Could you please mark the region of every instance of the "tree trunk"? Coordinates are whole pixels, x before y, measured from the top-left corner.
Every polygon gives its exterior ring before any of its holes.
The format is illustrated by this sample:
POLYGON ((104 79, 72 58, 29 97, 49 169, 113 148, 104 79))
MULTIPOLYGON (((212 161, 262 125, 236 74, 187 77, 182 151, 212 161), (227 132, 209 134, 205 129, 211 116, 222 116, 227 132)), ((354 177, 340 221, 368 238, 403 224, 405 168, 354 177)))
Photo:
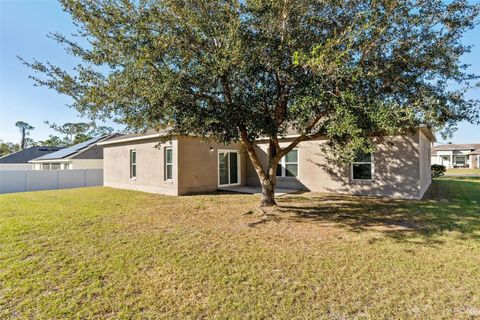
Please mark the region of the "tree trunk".
POLYGON ((262 183, 262 196, 261 200, 260 207, 267 207, 276 206, 275 196, 274 192, 275 188, 273 184, 270 182, 266 182, 262 183))
POLYGON ((21 134, 21 142, 20 149, 23 150, 25 149, 25 136, 26 134, 25 129, 22 129, 21 134))
MULTIPOLYGON (((262 187, 262 198, 260 204, 261 207, 270 207, 276 205, 274 192, 275 186, 275 180, 270 179, 269 175, 265 172, 255 150, 254 144, 248 139, 246 131, 242 129, 241 133, 242 143, 246 150, 259 179, 262 187)), ((273 169, 268 170, 273 172, 273 169)))

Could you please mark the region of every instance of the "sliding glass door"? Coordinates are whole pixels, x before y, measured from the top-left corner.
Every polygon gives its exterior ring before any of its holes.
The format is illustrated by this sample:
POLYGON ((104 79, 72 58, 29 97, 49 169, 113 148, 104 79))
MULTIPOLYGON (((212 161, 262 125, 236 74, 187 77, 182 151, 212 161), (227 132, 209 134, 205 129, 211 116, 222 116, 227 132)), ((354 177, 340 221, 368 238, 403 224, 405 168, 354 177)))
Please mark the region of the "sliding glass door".
POLYGON ((219 151, 218 157, 219 181, 219 186, 227 186, 236 185, 240 184, 240 164, 239 153, 236 151, 219 151))

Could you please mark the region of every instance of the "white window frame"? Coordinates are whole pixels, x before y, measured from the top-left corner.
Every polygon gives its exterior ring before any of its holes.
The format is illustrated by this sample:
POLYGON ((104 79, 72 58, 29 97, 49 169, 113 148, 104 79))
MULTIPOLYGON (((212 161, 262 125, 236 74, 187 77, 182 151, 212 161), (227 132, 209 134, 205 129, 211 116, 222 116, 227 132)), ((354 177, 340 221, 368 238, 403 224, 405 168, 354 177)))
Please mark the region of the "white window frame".
MULTIPOLYGON (((232 150, 226 149, 218 149, 217 154, 217 166, 218 186, 221 187, 232 186, 236 186, 241 185, 241 180, 242 182, 241 175, 241 162, 240 151, 238 150, 230 149, 232 150), (219 157, 221 153, 237 153, 237 166, 238 182, 234 184, 220 184, 220 161, 219 157)), ((228 181, 230 181, 230 168, 227 168, 228 176, 228 181)))
POLYGON ((164 181, 170 182, 173 181, 174 177, 174 173, 173 168, 174 170, 174 160, 173 147, 169 146, 168 147, 164 147, 164 181), (167 163, 167 150, 171 150, 172 154, 172 156, 171 163, 167 163), (172 177, 171 178, 167 178, 167 167, 170 166, 171 166, 172 170, 171 169, 172 175, 172 177))
POLYGON ((352 181, 366 181, 366 182, 370 181, 374 181, 375 173, 374 157, 374 153, 371 153, 371 161, 369 162, 359 162, 355 161, 351 163, 350 168, 350 176, 352 181), (356 164, 370 164, 371 166, 371 179, 355 179, 354 176, 353 171, 355 163, 356 164))
POLYGON ((55 163, 50 163, 50 170, 61 170, 62 164, 57 162, 53 162, 55 163), (56 169, 53 168, 54 165, 58 165, 58 168, 56 169))
POLYGON ((137 156, 136 149, 130 149, 129 152, 129 167, 130 173, 129 171, 130 179, 135 180, 137 176, 137 156), (135 162, 132 161, 132 154, 135 153, 135 162), (135 166, 135 175, 133 175, 133 166, 135 166))
POLYGON ((454 166, 458 165, 457 162, 457 158, 464 158, 465 160, 463 164, 463 166, 469 165, 468 164, 468 157, 465 155, 454 155, 453 164, 454 166))
POLYGON ((289 152, 293 151, 297 151, 297 162, 286 162, 286 155, 279 160, 278 166, 280 166, 281 171, 281 175, 276 175, 277 178, 297 179, 299 175, 300 171, 300 155, 299 148, 294 148, 289 152), (297 175, 295 176, 286 176, 286 164, 296 164, 297 166, 297 175))

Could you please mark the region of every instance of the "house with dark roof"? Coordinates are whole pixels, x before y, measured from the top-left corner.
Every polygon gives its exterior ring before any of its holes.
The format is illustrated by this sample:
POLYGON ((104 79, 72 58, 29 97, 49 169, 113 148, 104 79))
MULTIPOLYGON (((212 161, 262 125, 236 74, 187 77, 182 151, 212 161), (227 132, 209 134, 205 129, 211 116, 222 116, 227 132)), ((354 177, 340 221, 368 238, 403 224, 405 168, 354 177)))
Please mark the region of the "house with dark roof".
MULTIPOLYGON (((224 144, 203 139, 197 136, 171 135, 168 130, 156 131, 150 130, 143 134, 127 135, 97 143, 103 147, 104 186, 173 195, 182 195, 222 190, 242 192, 258 188, 260 184, 256 171, 241 143, 224 144)), ((351 165, 341 163, 330 154, 327 137, 302 142, 281 159, 276 172, 276 188, 281 189, 296 190, 418 199, 422 198, 431 183, 431 167, 430 163, 431 147, 436 138, 428 127, 420 127, 408 134, 388 137, 386 143, 379 143, 373 153, 359 154, 351 165)), ((268 163, 269 140, 261 137, 256 143, 255 153, 265 170, 268 163)), ((283 148, 299 135, 295 132, 287 132, 280 139, 279 143, 283 148)))
POLYGON ((114 138, 119 137, 119 134, 111 134, 93 138, 83 142, 60 150, 55 152, 38 157, 29 161, 30 164, 33 165, 33 170, 58 170, 81 169, 103 169, 103 147, 97 144, 114 138))
POLYGON ((432 149, 432 153, 431 160, 432 164, 437 164, 446 166, 448 168, 480 168, 480 143, 475 143, 471 144, 447 144, 435 146, 432 149))
POLYGON ((29 163, 30 160, 47 155, 62 149, 62 147, 55 147, 37 146, 33 146, 35 147, 30 147, 23 150, 0 157, 0 170, 32 170, 32 164, 29 163))

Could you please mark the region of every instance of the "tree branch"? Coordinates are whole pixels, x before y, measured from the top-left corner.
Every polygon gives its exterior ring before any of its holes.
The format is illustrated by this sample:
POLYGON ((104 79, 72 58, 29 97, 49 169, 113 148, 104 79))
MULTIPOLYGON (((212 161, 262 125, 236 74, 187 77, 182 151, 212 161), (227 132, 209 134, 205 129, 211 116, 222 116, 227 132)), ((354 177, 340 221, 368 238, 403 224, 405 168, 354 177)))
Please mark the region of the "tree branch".
POLYGON ((241 141, 247 152, 248 153, 253 165, 262 184, 265 184, 269 180, 267 175, 264 170, 262 165, 255 150, 255 147, 253 143, 248 137, 248 136, 247 132, 245 128, 241 128, 240 130, 241 136, 241 141))
POLYGON ((315 118, 306 128, 305 132, 299 136, 294 139, 288 146, 282 149, 278 149, 280 150, 277 154, 279 158, 279 159, 286 155, 289 152, 296 146, 301 142, 315 139, 320 137, 323 135, 319 132, 310 135, 308 134, 321 119, 325 116, 326 112, 321 112, 323 113, 318 114, 315 118))

